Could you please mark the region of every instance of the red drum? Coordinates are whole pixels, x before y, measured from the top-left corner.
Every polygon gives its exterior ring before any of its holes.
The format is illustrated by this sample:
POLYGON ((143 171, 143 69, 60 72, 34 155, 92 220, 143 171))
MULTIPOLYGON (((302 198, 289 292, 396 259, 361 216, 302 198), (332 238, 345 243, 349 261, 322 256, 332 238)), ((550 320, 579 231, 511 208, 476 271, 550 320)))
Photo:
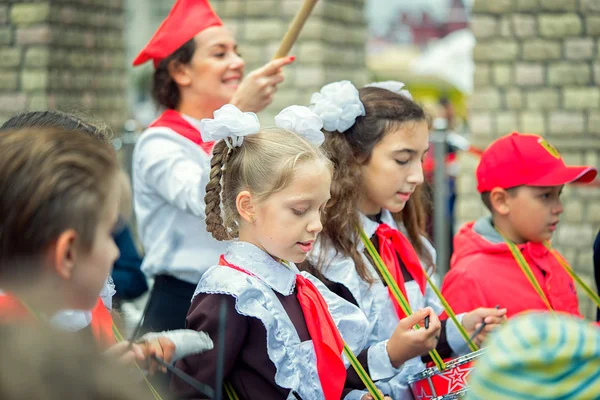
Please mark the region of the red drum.
POLYGON ((439 371, 436 366, 427 368, 423 371, 408 378, 408 383, 414 396, 415 400, 448 400, 457 399, 465 396, 468 389, 467 380, 468 376, 472 370, 474 361, 483 354, 484 349, 451 360, 445 363, 447 368, 443 371, 439 371))

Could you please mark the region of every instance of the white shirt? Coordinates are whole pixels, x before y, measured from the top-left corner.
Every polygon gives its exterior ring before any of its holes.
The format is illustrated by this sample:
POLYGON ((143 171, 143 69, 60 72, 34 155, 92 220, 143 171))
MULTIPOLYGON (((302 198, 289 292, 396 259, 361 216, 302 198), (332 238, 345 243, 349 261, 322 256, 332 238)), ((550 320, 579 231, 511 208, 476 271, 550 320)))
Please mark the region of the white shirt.
MULTIPOLYGON (((225 251, 228 243, 216 241, 206 229, 204 196, 209 177, 211 155, 206 153, 201 147, 169 128, 163 127, 153 127, 146 130, 136 143, 133 154, 133 177, 134 209, 137 219, 138 229, 145 252, 142 269, 149 277, 161 274, 167 274, 196 285, 204 272, 211 266, 217 263, 220 255, 225 251)), ((199 121, 183 115, 183 118, 199 130, 199 121)))
MULTIPOLYGON (((92 320, 92 310, 62 310, 55 314, 50 321, 53 325, 63 330, 72 332, 76 332, 88 326, 92 320)), ((112 298, 116 292, 114 283, 112 277, 109 275, 104 285, 99 296, 107 309, 110 313, 112 310, 112 298)))
MULTIPOLYGON (((389 393, 394 400, 414 399, 406 383, 408 377, 421 371, 426 368, 420 357, 416 357, 408 361, 398 369, 393 368, 387 354, 387 341, 395 330, 399 320, 387 288, 380 279, 375 268, 364 254, 364 244, 360 242, 355 245, 375 283, 370 284, 361 279, 356 270, 354 262, 351 258, 338 255, 334 249, 327 249, 324 265, 323 275, 330 281, 342 284, 349 290, 370 323, 370 334, 367 342, 369 369, 372 378, 383 393, 389 393)), ((413 311, 430 305, 438 315, 444 310, 430 286, 426 286, 425 294, 422 293, 416 281, 412 280, 405 283, 407 295, 410 305, 413 311)), ((453 322, 449 320, 446 325, 446 334, 450 346, 455 352, 469 351, 453 322)), ((375 233, 379 224, 361 214, 361 225, 368 237, 372 237, 375 233)), ((394 229, 399 229, 391 213, 387 210, 382 210, 381 221, 394 229)), ((321 249, 317 244, 309 255, 309 260, 315 265, 318 259, 321 249)), ((422 238, 425 247, 435 261, 435 251, 432 245, 426 239, 422 238)), ((461 322, 464 315, 460 314, 457 319, 461 322)), ((432 275, 432 280, 435 284, 436 278, 432 275)))

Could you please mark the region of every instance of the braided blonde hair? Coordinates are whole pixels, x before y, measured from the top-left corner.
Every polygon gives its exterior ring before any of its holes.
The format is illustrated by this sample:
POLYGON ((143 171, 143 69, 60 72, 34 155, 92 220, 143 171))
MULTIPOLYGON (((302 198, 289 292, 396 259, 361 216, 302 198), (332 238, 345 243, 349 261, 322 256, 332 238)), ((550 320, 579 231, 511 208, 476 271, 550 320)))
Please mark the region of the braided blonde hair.
POLYGON ((291 183, 296 167, 302 162, 323 162, 332 172, 332 164, 322 150, 296 134, 281 128, 267 128, 254 135, 246 136, 241 146, 230 150, 223 140, 218 142, 213 149, 209 182, 206 187, 205 204, 207 230, 218 240, 229 240, 238 236, 239 215, 236 206, 237 195, 244 190, 249 190, 258 201, 264 201, 271 195, 284 189, 291 183))

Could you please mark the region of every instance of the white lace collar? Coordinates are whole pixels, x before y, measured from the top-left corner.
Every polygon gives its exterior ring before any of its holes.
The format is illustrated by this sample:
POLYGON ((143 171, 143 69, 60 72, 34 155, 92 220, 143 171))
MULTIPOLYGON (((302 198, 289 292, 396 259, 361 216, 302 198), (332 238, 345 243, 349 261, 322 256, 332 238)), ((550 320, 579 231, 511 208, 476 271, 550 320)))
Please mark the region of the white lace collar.
MULTIPOLYGON (((373 237, 380 223, 372 220, 362 213, 359 212, 360 222, 364 231, 369 238, 373 237)), ((392 213, 386 209, 382 209, 381 214, 381 223, 385 223, 385 224, 394 229, 398 229, 398 225, 394 219, 392 213)), ((361 252, 364 250, 364 245, 361 240, 358 244, 358 251, 361 252)))
POLYGON ((275 291, 285 296, 291 295, 295 287, 296 276, 299 272, 297 268, 293 263, 289 263, 289 267, 275 260, 267 253, 255 245, 246 242, 238 241, 234 241, 229 246, 224 255, 226 261, 239 267, 253 274, 275 291))

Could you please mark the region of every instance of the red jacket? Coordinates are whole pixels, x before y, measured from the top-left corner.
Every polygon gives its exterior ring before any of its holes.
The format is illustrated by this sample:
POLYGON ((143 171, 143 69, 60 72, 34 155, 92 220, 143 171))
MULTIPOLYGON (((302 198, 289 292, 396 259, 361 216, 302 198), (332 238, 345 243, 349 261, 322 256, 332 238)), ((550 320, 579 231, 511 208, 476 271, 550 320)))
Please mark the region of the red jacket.
MULTIPOLYGON (((529 310, 548 310, 544 303, 532 286, 513 257, 509 249, 492 225, 489 218, 482 218, 476 222, 466 223, 454 237, 454 252, 449 273, 445 276, 442 288, 442 293, 456 313, 467 312, 479 307, 494 307, 498 305, 502 308, 507 308, 507 317, 529 310)), ((541 243, 528 242, 522 245, 518 245, 554 310, 580 316, 577 295, 573 281, 546 247, 541 243)))

